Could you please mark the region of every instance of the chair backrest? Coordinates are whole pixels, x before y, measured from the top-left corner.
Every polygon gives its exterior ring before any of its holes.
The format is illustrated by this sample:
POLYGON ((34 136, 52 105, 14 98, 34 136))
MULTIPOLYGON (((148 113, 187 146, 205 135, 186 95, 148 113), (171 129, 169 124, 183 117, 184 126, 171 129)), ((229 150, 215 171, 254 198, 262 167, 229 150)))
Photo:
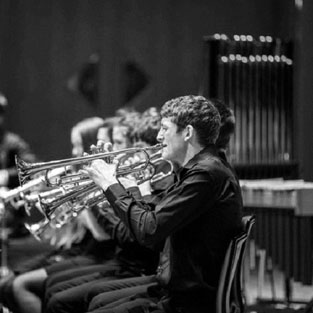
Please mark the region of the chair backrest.
POLYGON ((216 304, 216 313, 244 313, 244 304, 242 282, 242 270, 245 251, 247 240, 255 220, 255 216, 246 216, 242 218, 243 225, 243 229, 242 233, 233 238, 230 243, 226 253, 220 276, 216 304))

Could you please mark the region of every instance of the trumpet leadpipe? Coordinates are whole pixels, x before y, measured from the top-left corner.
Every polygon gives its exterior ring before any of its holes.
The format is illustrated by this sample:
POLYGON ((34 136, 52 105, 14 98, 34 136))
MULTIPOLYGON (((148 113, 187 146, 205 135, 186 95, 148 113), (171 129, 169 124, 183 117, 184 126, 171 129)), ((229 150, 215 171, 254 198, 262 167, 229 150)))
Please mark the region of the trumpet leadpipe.
POLYGON ((99 187, 94 183, 89 183, 88 185, 84 185, 84 184, 68 192, 61 196, 51 200, 41 199, 40 200, 40 205, 41 209, 44 213, 49 220, 51 216, 57 208, 66 203, 71 203, 73 206, 73 203, 77 202, 81 198, 89 194, 94 191, 99 189, 99 187))
MULTIPOLYGON (((28 163, 21 159, 17 156, 15 157, 17 170, 21 186, 29 180, 31 176, 36 174, 42 171, 46 171, 46 181, 49 182, 48 177, 49 171, 53 169, 60 168, 65 168, 68 166, 80 165, 87 164, 92 161, 98 159, 106 159, 123 155, 139 153, 144 153, 146 160, 147 160, 146 165, 147 167, 149 158, 148 151, 152 151, 159 150, 165 145, 159 144, 150 147, 142 148, 131 148, 110 152, 102 152, 95 154, 88 155, 79 157, 57 160, 46 162, 28 163)), ((136 166, 132 165, 128 166, 123 166, 117 169, 117 173, 121 175, 126 175, 136 170, 136 166)), ((142 168, 138 169, 141 170, 142 168)))

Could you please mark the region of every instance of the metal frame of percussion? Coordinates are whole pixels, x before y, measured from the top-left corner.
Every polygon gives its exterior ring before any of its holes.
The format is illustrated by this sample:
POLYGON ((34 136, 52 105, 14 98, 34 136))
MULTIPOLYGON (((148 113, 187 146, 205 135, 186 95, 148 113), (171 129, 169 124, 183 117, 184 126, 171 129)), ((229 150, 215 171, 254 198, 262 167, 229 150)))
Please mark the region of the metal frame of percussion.
POLYGON ((312 265, 313 247, 313 183, 300 180, 287 180, 277 179, 275 180, 241 180, 241 184, 242 190, 245 214, 254 214, 257 220, 252 236, 259 251, 263 251, 263 264, 266 258, 280 270, 284 273, 285 279, 285 295, 287 303, 304 303, 301 299, 298 300, 292 299, 292 281, 300 282, 305 285, 313 285, 313 269, 312 265))
POLYGON ((293 134, 294 125, 293 116, 293 46, 291 41, 265 36, 238 35, 228 36, 223 33, 203 37, 203 58, 204 70, 199 93, 212 98, 219 98, 233 109, 236 119, 236 126, 235 133, 230 143, 229 160, 234 166, 238 175, 242 179, 252 179, 276 177, 283 177, 287 179, 298 179, 298 163, 295 158, 293 134))
POLYGON ((203 75, 200 88, 200 94, 212 98, 218 98, 225 102, 234 112, 236 120, 235 134, 231 140, 228 157, 241 181, 245 179, 251 182, 243 183, 244 213, 256 215, 256 225, 253 231, 253 236, 256 246, 256 250, 263 253, 258 263, 270 263, 282 270, 286 278, 285 287, 287 303, 292 299, 291 281, 295 280, 306 284, 313 284, 312 256, 313 252, 313 190, 312 186, 299 180, 299 164, 295 149, 293 87, 294 66, 293 61, 293 41, 266 36, 213 34, 203 38, 203 75), (269 182, 268 179, 278 177, 283 179, 269 182))

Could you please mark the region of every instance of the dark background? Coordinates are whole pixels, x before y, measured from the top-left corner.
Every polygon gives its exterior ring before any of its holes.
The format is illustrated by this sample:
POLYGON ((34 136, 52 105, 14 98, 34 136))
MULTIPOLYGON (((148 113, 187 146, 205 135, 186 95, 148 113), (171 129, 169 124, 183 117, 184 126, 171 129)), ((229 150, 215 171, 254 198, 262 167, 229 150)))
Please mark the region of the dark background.
POLYGON ((313 3, 309 0, 227 0, 67 0, 0 0, 0 89, 7 95, 10 104, 7 121, 8 128, 20 134, 30 143, 35 153, 43 160, 70 157, 70 128, 81 119, 95 115, 105 117, 113 114, 115 110, 125 105, 132 105, 141 111, 150 106, 161 106, 166 100, 181 95, 198 93, 202 72, 202 36, 217 33, 233 34, 267 35, 293 40, 295 44, 295 79, 294 84, 296 157, 300 162, 301 178, 313 180, 313 90, 312 67, 313 3), (84 67, 91 55, 96 53, 99 57, 98 76, 98 101, 90 102, 78 92, 71 91, 68 87, 68 81, 84 67), (142 91, 128 103, 130 91, 143 86, 142 91))

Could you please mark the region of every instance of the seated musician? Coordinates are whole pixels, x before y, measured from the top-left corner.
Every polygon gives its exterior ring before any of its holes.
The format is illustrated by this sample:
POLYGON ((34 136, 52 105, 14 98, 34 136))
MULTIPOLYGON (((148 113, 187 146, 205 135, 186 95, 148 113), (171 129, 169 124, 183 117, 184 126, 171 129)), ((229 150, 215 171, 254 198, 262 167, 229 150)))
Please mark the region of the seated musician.
MULTIPOLYGON (((43 266, 47 266, 65 259, 72 258, 78 254, 80 263, 89 264, 100 261, 98 257, 99 253, 98 240, 94 241, 92 234, 86 230, 86 226, 76 220, 70 224, 68 223, 56 232, 57 236, 53 238, 49 237, 50 242, 54 239, 54 249, 47 254, 41 254, 32 259, 20 263, 14 270, 15 275, 18 275, 18 280, 13 277, 2 280, 0 286, 0 301, 13 310, 15 301, 12 295, 12 282, 14 279, 15 287, 19 292, 19 296, 25 292, 31 303, 33 294, 36 300, 37 295, 31 292, 27 293, 27 289, 44 280, 47 275, 43 266)), ((97 132, 99 127, 103 125, 103 119, 96 117, 92 117, 84 120, 75 125, 72 129, 71 134, 71 140, 73 148, 73 156, 80 156, 85 149, 89 149, 90 145, 97 139, 97 132)), ((112 253, 114 252, 114 247, 110 242, 109 246, 113 248, 112 253)), ((47 230, 49 236, 51 235, 49 228, 47 230)), ((46 235, 44 230, 42 236, 46 235)), ((73 263, 67 266, 72 267, 73 263)), ((107 248, 109 254, 109 247, 107 248)))
MULTIPOLYGON (((157 253, 152 253, 150 249, 143 248, 144 252, 134 246, 134 244, 130 247, 128 247, 128 254, 124 249, 123 253, 119 253, 113 262, 104 266, 102 273, 107 272, 109 269, 111 275, 116 276, 130 276, 137 275, 143 271, 143 265, 146 264, 144 271, 150 271, 154 270, 157 262, 157 253), (145 263, 139 261, 142 257, 146 259, 145 263), (154 262, 152 258, 156 259, 154 262)), ((123 143, 126 145, 131 142, 131 138, 132 130, 129 126, 133 127, 134 123, 134 116, 131 116, 126 119, 122 119, 119 125, 113 129, 113 139, 115 139, 121 150, 123 143), (122 137, 126 135, 128 136, 127 140, 122 137), (128 122, 129 128, 126 126, 128 122)), ((24 295, 18 291, 21 288, 28 289, 21 277, 15 280, 14 289, 16 291, 17 299, 24 304, 21 308, 23 311, 28 312, 27 310, 34 312, 38 307, 38 297, 34 299, 28 298, 28 305, 24 295)), ((96 275, 101 275, 98 272, 94 273, 96 269, 83 268, 78 270, 79 273, 75 273, 75 274, 79 275, 90 272, 96 275)), ((61 273, 57 273, 50 276, 46 284, 49 285, 50 281, 54 281, 59 277, 61 273)), ((64 276, 66 279, 77 271, 75 270, 71 271, 67 270, 64 276)), ((55 270, 50 267, 44 270, 44 275, 41 276, 47 277, 47 272, 51 273, 55 270)), ((51 267, 58 267, 58 270, 62 265, 62 261, 55 266, 51 267)), ((118 235, 117 228, 119 231, 119 224, 113 232, 118 235)), ((41 277, 37 282, 37 283, 42 281, 41 277)))
MULTIPOLYGON (((56 281, 55 276, 48 279, 46 286, 48 285, 46 292, 46 312, 68 312, 72 311, 79 312, 84 308, 83 304, 84 296, 88 291, 92 285, 101 285, 106 281, 123 277, 130 277, 144 274, 148 275, 156 271, 158 253, 151 253, 145 248, 141 247, 132 240, 127 240, 127 236, 129 232, 116 216, 109 211, 106 211, 105 215, 99 217, 99 221, 111 235, 116 237, 119 241, 120 247, 117 252, 117 259, 122 262, 123 272, 110 270, 108 273, 108 266, 106 263, 102 269, 98 267, 89 267, 94 273, 82 276, 68 280, 56 281), (50 284, 52 279, 55 284, 50 284), (108 278, 109 274, 114 275, 108 278), (99 274, 103 276, 102 280, 99 274), (152 255, 147 258, 149 254, 152 255)), ((132 131, 132 137, 136 139, 135 146, 150 146, 156 144, 156 136, 160 127, 160 114, 153 110, 153 116, 145 112, 136 126, 132 131)), ((117 127, 113 128, 113 139, 117 139, 120 149, 120 144, 123 140, 121 137, 121 130, 124 134, 131 133, 130 129, 126 130, 125 126, 128 119, 133 125, 135 120, 128 115, 127 119, 123 120, 121 128, 117 127)), ((150 276, 140 276, 140 281, 128 279, 128 283, 131 280, 133 285, 145 283, 149 283, 151 279, 150 276)), ((147 189, 148 187, 146 183, 140 185, 140 191, 148 196, 147 189)), ((169 180, 168 184, 172 184, 172 179, 168 176, 162 180, 169 180)), ((78 269, 75 274, 80 274, 78 269)), ((68 274, 63 276, 68 278, 68 274)), ((82 270, 86 273, 85 269, 82 270)))
POLYGON ((96 183, 102 187, 109 201, 117 214, 131 230, 138 241, 143 244, 149 245, 158 243, 169 236, 170 252, 170 272, 169 281, 165 283, 163 287, 165 296, 160 300, 153 301, 152 297, 136 300, 131 303, 116 305, 111 304, 110 308, 100 308, 92 312, 129 312, 129 310, 144 311, 201 313, 215 310, 216 293, 220 270, 229 241, 241 229, 241 199, 240 188, 236 179, 225 160, 221 160, 214 144, 218 134, 220 121, 219 114, 210 101, 200 96, 185 96, 168 101, 162 108, 162 127, 157 138, 165 145, 162 156, 166 159, 176 162, 181 166, 175 184, 164 193, 161 201, 155 206, 149 203, 136 200, 118 184, 115 175, 116 167, 101 160, 93 161, 91 165, 87 170, 96 183))
MULTIPOLYGON (((17 171, 15 164, 15 157, 16 155, 26 161, 31 162, 36 161, 36 157, 30 148, 29 144, 17 134, 10 131, 6 128, 5 121, 8 108, 8 101, 5 95, 0 91, 0 197, 2 192, 5 194, 5 191, 15 188, 19 185, 19 181, 17 171)), ((5 210, 2 212, 4 217, 5 226, 9 232, 9 237, 19 237, 29 235, 23 224, 25 215, 24 209, 10 202, 4 202, 5 210)))
MULTIPOLYGON (((163 250, 160 255, 158 270, 155 276, 150 278, 142 277, 131 278, 119 280, 100 282, 91 286, 84 301, 85 311, 92 311, 98 309, 106 309, 110 306, 114 307, 118 305, 122 306, 125 312, 132 307, 141 301, 146 302, 148 297, 152 294, 154 298, 161 297, 165 294, 160 287, 168 279, 169 245, 169 240, 167 240, 163 250)), ((234 132, 235 119, 232 110, 222 102, 216 99, 211 100, 220 113, 221 119, 221 126, 219 135, 216 141, 216 145, 218 149, 220 157, 225 161, 225 154, 231 136, 234 132)), ((138 129, 143 129, 144 129, 144 125, 138 129)), ((146 138, 146 134, 142 136, 146 138)), ((151 109, 149 113, 152 114, 151 109)))
MULTIPOLYGON (((126 311, 141 301, 145 302, 151 293, 154 299, 158 297, 161 298, 164 294, 160 288, 160 286, 168 279, 169 245, 169 240, 167 240, 163 250, 160 255, 158 270, 155 276, 149 279, 140 277, 129 279, 117 280, 105 282, 100 282, 91 286, 85 299, 84 305, 87 311, 102 310, 106 309, 111 306, 114 307, 119 305, 126 311)), ((217 108, 221 118, 221 125, 219 135, 215 144, 218 149, 219 156, 222 160, 226 160, 226 151, 228 147, 230 139, 234 132, 235 126, 235 120, 233 112, 225 103, 217 99, 210 99, 216 108, 217 108)))
POLYGON ((4 94, 0 92, 0 144, 1 148, 0 169, 0 187, 6 187, 10 189, 19 186, 19 182, 18 178, 17 171, 15 164, 15 154, 21 158, 26 161, 30 162, 34 162, 36 159, 29 146, 20 136, 7 130, 5 126, 5 119, 8 106, 8 101, 4 94))

